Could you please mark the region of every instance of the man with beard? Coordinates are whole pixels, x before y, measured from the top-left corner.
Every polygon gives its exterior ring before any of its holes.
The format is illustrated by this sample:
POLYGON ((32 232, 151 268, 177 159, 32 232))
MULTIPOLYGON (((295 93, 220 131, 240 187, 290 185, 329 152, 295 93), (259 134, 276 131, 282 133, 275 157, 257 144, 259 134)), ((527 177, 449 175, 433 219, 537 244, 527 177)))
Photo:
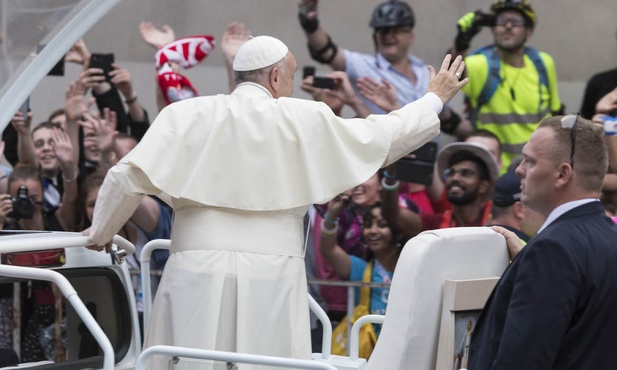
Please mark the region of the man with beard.
POLYGON ((422 221, 422 230, 464 226, 484 226, 488 224, 491 208, 491 203, 490 199, 493 186, 498 177, 498 167, 492 155, 484 146, 474 143, 461 143, 457 142, 446 145, 437 156, 438 173, 442 174, 448 201, 452 204, 452 208, 436 215, 420 214, 418 218, 422 221))
POLYGON ((520 154, 522 148, 542 118, 562 112, 563 108, 558 93, 556 72, 552 57, 548 54, 526 46, 528 39, 532 36, 536 22, 536 14, 527 0, 497 0, 492 5, 490 15, 479 11, 467 13, 458 22, 458 32, 452 54, 465 56, 466 72, 471 82, 463 89, 470 118, 476 129, 484 129, 495 133, 503 145, 502 161, 503 168, 507 168, 511 160, 520 154), (494 38, 494 44, 479 49, 468 55, 471 39, 480 31, 482 26, 489 26, 494 38))

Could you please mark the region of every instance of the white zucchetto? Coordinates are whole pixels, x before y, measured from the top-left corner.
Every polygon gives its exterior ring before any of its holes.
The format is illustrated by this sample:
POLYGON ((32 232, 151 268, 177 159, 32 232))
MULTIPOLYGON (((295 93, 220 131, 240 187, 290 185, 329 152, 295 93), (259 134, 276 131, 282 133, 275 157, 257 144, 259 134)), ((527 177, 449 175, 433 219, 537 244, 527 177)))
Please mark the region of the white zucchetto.
POLYGON ((241 46, 236 55, 233 62, 233 71, 252 71, 270 66, 282 60, 288 53, 288 47, 281 41, 273 37, 267 36, 258 36, 249 39, 241 46))

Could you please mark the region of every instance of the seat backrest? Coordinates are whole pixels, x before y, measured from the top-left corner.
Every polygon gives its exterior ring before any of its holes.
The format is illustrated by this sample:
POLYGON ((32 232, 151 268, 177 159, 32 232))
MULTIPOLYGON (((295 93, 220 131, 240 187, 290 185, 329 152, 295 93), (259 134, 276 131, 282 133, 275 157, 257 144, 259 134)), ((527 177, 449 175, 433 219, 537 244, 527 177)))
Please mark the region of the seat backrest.
POLYGON ((435 369, 441 318, 444 285, 446 280, 456 280, 477 279, 489 277, 500 277, 509 263, 509 256, 504 238, 487 227, 462 227, 427 231, 423 232, 411 240, 405 245, 397 263, 390 290, 384 324, 375 348, 367 364, 367 370, 395 369, 408 369, 431 370, 435 369))

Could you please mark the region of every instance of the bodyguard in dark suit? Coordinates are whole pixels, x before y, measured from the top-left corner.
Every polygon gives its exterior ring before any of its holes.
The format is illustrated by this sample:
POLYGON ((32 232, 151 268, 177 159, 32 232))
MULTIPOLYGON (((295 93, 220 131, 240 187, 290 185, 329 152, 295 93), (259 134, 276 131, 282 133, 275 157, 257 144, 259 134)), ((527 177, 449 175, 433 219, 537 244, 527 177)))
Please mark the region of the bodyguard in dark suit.
POLYGON ((523 149, 524 159, 515 172, 521 177, 521 199, 524 204, 545 216, 546 220, 539 232, 525 247, 513 233, 501 228, 496 230, 505 236, 513 259, 488 301, 472 336, 468 368, 472 370, 495 369, 617 369, 617 230, 617 226, 606 216, 598 199, 604 176, 609 166, 602 128, 578 115, 544 119, 523 149))

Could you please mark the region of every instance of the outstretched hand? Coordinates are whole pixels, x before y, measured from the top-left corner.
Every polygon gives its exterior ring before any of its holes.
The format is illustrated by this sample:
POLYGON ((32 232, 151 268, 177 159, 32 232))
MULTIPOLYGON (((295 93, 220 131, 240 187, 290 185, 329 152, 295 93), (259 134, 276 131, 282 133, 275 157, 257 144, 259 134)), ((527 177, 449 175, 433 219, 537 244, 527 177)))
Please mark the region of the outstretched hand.
POLYGON ((140 34, 143 40, 150 45, 158 49, 174 41, 175 41, 175 34, 173 29, 168 25, 163 25, 160 30, 154 26, 152 22, 141 22, 139 25, 140 34))
POLYGON ((446 55, 438 73, 430 64, 428 67, 430 75, 430 81, 428 87, 428 91, 436 94, 441 99, 444 104, 451 100, 462 87, 466 85, 470 80, 466 77, 460 80, 465 68, 465 65, 462 56, 457 56, 451 64, 452 57, 450 54, 446 55))
POLYGON ((80 38, 70 49, 68 53, 67 53, 65 57, 65 61, 80 64, 87 68, 87 63, 88 65, 91 57, 91 54, 88 49, 84 41, 80 38))
POLYGON ((380 83, 367 76, 359 78, 356 85, 360 93, 367 99, 386 112, 398 109, 401 107, 395 87, 391 83, 384 79, 380 83))
POLYGON ((239 49, 249 38, 251 34, 250 30, 246 29, 244 23, 233 22, 228 25, 226 30, 222 38, 221 46, 224 56, 226 63, 232 64, 235 57, 239 49))

